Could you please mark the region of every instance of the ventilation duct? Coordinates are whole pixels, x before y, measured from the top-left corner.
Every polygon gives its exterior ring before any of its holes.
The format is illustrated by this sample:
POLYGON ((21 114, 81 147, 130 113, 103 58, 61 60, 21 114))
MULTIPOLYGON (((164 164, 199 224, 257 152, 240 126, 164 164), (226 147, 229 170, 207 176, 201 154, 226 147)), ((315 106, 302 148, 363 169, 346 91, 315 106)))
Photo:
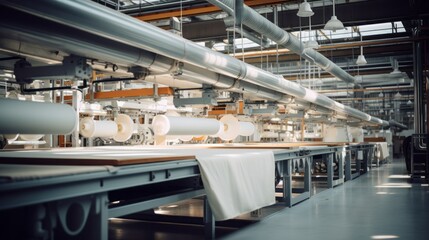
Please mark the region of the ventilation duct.
MULTIPOLYGON (((238 80, 242 80, 310 102, 333 110, 340 114, 355 118, 375 124, 388 126, 388 122, 371 116, 358 110, 348 107, 314 91, 302 87, 295 83, 245 63, 227 55, 216 52, 161 29, 90 1, 83 0, 69 1, 61 1, 41 0, 36 4, 23 0, 4 0, 1 4, 59 23, 112 40, 152 52, 222 74, 238 80)), ((280 37, 286 45, 291 45, 290 49, 302 49, 301 42, 282 31, 280 37)), ((245 6, 243 13, 243 21, 248 22, 248 7, 245 6)), ((335 69, 335 65, 327 64, 330 68, 335 69)))

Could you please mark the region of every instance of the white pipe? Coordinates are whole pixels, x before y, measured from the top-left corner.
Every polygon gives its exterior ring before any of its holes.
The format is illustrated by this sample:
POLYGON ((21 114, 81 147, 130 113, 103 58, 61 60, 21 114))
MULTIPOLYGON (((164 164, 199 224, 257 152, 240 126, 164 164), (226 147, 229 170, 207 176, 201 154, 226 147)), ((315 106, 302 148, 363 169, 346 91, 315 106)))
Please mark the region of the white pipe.
MULTIPOLYGON (((367 114, 334 101, 325 96, 304 88, 295 83, 289 81, 238 60, 230 56, 213 51, 183 38, 151 25, 102 6, 94 2, 82 0, 68 1, 40 0, 36 5, 24 0, 6 0, 1 2, 11 7, 47 19, 116 41, 140 48, 194 65, 225 75, 278 91, 325 107, 346 115, 377 124, 388 125, 387 121, 372 117, 367 114)), ((282 42, 288 45, 302 47, 300 41, 293 37, 289 37, 283 33, 284 38, 282 42), (295 41, 299 43, 290 45, 295 41)), ((245 21, 247 6, 243 14, 245 21)))

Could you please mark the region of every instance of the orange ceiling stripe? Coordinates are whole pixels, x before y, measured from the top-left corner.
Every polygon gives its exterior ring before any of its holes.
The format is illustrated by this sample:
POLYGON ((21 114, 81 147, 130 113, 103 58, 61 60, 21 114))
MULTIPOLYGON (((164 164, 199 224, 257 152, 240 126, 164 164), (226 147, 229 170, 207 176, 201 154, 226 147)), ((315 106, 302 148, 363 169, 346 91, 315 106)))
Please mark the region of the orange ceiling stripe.
MULTIPOLYGON (((171 17, 176 17, 185 16, 192 16, 196 15, 212 13, 221 11, 218 7, 210 5, 211 6, 201 7, 191 8, 187 9, 183 9, 182 12, 179 10, 155 13, 138 16, 134 17, 138 19, 139 19, 143 21, 152 21, 170 18, 171 17)), ((284 3, 286 2, 290 2, 290 0, 244 0, 245 4, 251 7, 267 5, 284 3)))

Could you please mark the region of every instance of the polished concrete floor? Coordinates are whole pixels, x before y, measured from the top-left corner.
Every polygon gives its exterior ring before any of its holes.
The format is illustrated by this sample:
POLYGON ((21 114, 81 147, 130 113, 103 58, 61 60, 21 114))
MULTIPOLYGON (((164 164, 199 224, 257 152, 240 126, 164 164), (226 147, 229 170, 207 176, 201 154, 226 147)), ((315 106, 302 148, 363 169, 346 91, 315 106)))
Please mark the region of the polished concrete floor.
MULTIPOLYGON (((429 187, 424 184, 410 184, 403 160, 397 158, 391 163, 374 169, 363 176, 332 189, 323 191, 309 199, 291 208, 281 208, 259 221, 238 229, 234 228, 217 228, 217 234, 219 238, 228 240, 239 239, 344 239, 429 239, 429 187)), ((133 220, 112 220, 109 226, 109 239, 203 239, 203 227, 191 224, 175 224, 157 223, 133 220)))

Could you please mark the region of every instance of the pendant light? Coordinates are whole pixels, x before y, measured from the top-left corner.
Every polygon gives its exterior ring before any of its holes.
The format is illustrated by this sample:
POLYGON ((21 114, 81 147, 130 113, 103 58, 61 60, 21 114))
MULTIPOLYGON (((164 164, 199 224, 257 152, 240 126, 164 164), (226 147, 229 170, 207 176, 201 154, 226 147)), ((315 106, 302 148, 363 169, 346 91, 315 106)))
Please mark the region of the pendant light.
POLYGON ((299 6, 299 11, 297 12, 297 16, 302 17, 309 17, 314 15, 314 12, 312 10, 310 4, 306 1, 308 0, 304 0, 299 6))
POLYGON ((317 41, 313 38, 311 34, 312 34, 311 25, 311 17, 309 17, 309 39, 305 44, 305 48, 318 49, 320 47, 317 41))
POLYGON ((395 99, 398 99, 402 97, 402 96, 399 92, 399 90, 394 96, 395 99))
POLYGON ((356 64, 359 65, 363 65, 367 64, 367 62, 363 54, 362 36, 363 35, 359 32, 361 40, 361 45, 360 50, 361 52, 357 59, 356 64))
POLYGON ((333 0, 333 15, 329 21, 328 21, 324 27, 325 30, 329 30, 334 31, 344 29, 344 26, 342 22, 338 19, 337 18, 335 14, 335 0, 333 0))

